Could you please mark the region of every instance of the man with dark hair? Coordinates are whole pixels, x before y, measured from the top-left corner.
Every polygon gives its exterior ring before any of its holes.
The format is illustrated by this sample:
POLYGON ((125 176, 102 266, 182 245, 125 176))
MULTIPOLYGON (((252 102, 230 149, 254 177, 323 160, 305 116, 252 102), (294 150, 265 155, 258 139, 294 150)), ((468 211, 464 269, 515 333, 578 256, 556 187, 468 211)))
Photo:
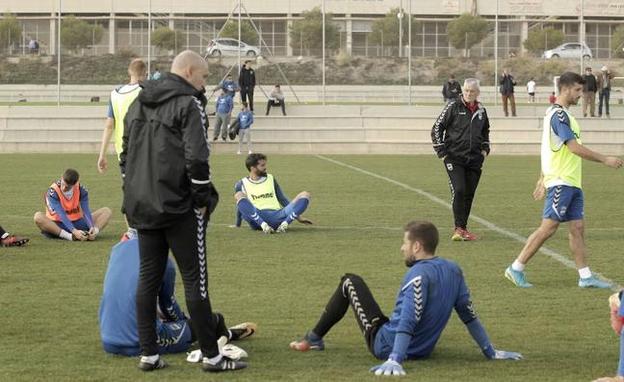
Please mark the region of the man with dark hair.
POLYGON ((253 114, 254 110, 253 101, 254 88, 256 84, 255 72, 251 66, 251 61, 247 60, 241 68, 239 79, 240 95, 242 103, 248 103, 250 109, 253 114))
POLYGON ((582 145, 580 125, 567 108, 572 105, 576 105, 583 92, 584 79, 577 73, 567 72, 559 77, 557 102, 548 109, 543 122, 543 130, 541 146, 541 173, 533 193, 534 200, 540 200, 546 195, 540 228, 530 235, 522 250, 516 259, 505 271, 505 277, 517 286, 523 288, 533 287, 525 278, 524 270, 526 265, 544 243, 555 233, 562 222, 569 222, 569 246, 574 255, 579 277, 578 286, 582 288, 609 288, 611 285, 593 275, 587 263, 587 250, 584 237, 584 196, 581 187, 582 163, 583 159, 599 162, 616 169, 621 167, 623 162, 619 157, 607 156, 591 150, 582 145))
POLYGON ((225 79, 219 83, 219 85, 213 89, 214 91, 221 90, 227 95, 231 97, 234 97, 235 93, 240 90, 238 85, 232 78, 232 74, 228 73, 225 79))
POLYGON ((285 105, 285 97, 281 89, 280 84, 276 84, 270 94, 268 99, 266 111, 266 115, 269 115, 271 107, 281 107, 282 112, 283 116, 286 116, 285 105))
POLYGON ((193 331, 197 334, 203 357, 202 369, 209 372, 228 371, 245 368, 248 364, 233 360, 220 354, 217 343, 217 329, 208 292, 208 277, 206 257, 206 223, 218 200, 218 195, 212 183, 209 162, 209 148, 207 140, 204 87, 209 65, 194 51, 186 50, 176 56, 172 64, 170 73, 164 74, 160 81, 148 81, 126 116, 120 165, 124 179, 124 203, 130 224, 138 230, 140 262, 140 275, 136 292, 138 333, 142 356, 138 367, 146 372, 167 366, 159 355, 156 327, 156 301, 166 267, 169 250, 173 253, 183 280, 187 307, 192 318, 193 331))
POLYGON ((301 192, 290 202, 273 176, 267 173, 267 159, 265 155, 260 153, 252 153, 246 158, 245 165, 249 172, 248 176, 241 179, 235 184, 236 218, 235 227, 240 227, 243 218, 253 230, 260 230, 268 234, 276 232, 281 233, 286 232, 290 224, 296 220, 304 224, 313 224, 310 220, 306 219, 301 216, 308 206, 311 196, 309 192, 305 191, 301 192))
POLYGON ((449 178, 449 185, 451 189, 453 216, 455 228, 451 237, 452 241, 470 241, 477 240, 477 236, 467 230, 467 224, 475 194, 480 178, 484 161, 490 152, 489 131, 489 120, 486 110, 478 100, 480 92, 479 83, 477 79, 470 78, 465 80, 462 94, 459 99, 450 101, 444 108, 432 128, 431 135, 434 149, 438 157, 442 159, 449 178))
POLYGON ((21 246, 25 245, 29 242, 28 238, 16 235, 11 234, 7 231, 5 231, 0 225, 0 246, 5 247, 21 246))
POLYGON ((51 238, 59 238, 67 240, 93 241, 108 223, 112 215, 112 211, 107 207, 103 207, 91 213, 87 188, 79 184, 79 173, 73 169, 67 169, 59 180, 53 182, 45 196, 46 212, 35 212, 34 221, 44 236, 51 238))
POLYGON ((423 221, 412 221, 405 226, 401 251, 408 270, 402 280, 393 312, 390 318, 384 315, 363 279, 359 276, 348 273, 344 275, 314 328, 306 334, 302 340, 290 342, 290 348, 297 351, 324 350, 324 336, 342 319, 349 307, 353 310, 369 350, 377 359, 386 360, 383 364, 373 367, 370 371, 378 375, 405 375, 402 365, 403 360, 423 358, 431 354, 454 309, 485 356, 489 359, 508 359, 517 360, 522 358, 521 354, 495 349, 474 310, 462 272, 458 265, 451 261, 435 256, 439 237, 437 229, 432 223, 423 221))
POLYGON ((595 117, 595 95, 598 89, 596 76, 592 72, 592 67, 585 67, 585 73, 583 77, 584 82, 583 87, 583 95, 582 104, 583 116, 587 118, 587 110, 589 106, 590 117, 595 117))
POLYGON ((456 81, 454 74, 450 74, 449 78, 444 84, 442 89, 442 93, 445 103, 446 103, 452 100, 457 100, 460 96, 462 92, 461 86, 458 81, 456 81))
POLYGON ((503 108, 505 116, 509 116, 508 107, 508 102, 510 103, 512 116, 516 118, 516 108, 514 90, 514 86, 517 84, 513 76, 509 73, 507 69, 504 69, 499 81, 500 89, 502 100, 503 108))
POLYGON ((603 66, 599 75, 597 79, 597 88, 599 93, 599 97, 598 116, 602 118, 603 112, 603 104, 605 109, 606 117, 610 118, 609 102, 610 98, 610 94, 612 85, 611 83, 614 77, 614 76, 607 66, 603 66))

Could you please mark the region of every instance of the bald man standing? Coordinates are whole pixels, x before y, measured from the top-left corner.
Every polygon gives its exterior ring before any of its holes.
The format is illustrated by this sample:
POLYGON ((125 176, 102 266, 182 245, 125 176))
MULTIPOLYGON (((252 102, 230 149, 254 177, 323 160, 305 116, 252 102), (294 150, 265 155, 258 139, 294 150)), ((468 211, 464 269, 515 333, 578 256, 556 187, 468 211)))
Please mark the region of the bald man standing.
POLYGON ((234 361, 220 354, 217 345, 216 326, 208 293, 208 282, 205 240, 207 222, 218 201, 218 195, 211 181, 207 138, 204 88, 208 65, 196 52, 184 51, 174 59, 170 73, 166 73, 157 81, 146 81, 139 95, 126 114, 120 165, 124 183, 124 203, 129 223, 138 230, 140 261, 140 274, 136 293, 139 340, 142 354, 139 365, 146 372, 167 366, 158 353, 158 338, 155 325, 156 319, 157 294, 165 272, 169 250, 173 253, 183 280, 187 305, 203 356, 202 368, 208 372, 228 371, 246 368, 246 363, 234 361))

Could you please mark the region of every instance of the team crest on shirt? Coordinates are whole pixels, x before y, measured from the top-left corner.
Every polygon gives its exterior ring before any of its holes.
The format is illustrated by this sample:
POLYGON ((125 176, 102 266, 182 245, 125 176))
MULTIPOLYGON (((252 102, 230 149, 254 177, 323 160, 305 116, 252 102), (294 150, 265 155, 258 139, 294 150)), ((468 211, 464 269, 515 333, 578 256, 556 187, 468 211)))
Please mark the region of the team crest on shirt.
POLYGON ((447 163, 446 166, 448 170, 449 171, 453 171, 453 164, 451 163, 447 163))

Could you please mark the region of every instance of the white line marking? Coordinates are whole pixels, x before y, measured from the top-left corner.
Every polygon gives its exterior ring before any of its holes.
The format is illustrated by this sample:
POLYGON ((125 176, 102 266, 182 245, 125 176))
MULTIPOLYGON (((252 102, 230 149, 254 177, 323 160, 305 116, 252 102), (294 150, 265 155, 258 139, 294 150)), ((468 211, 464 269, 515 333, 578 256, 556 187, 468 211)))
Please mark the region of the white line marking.
MULTIPOLYGON (((448 209, 452 210, 452 206, 445 201, 426 191, 416 188, 395 180, 331 158, 321 155, 316 155, 318 158, 349 169, 387 182, 416 193, 448 209)), ((470 219, 486 227, 491 230, 515 240, 523 244, 527 242, 527 238, 515 233, 500 227, 493 223, 485 219, 471 214, 470 219)), ((576 270, 576 266, 574 262, 562 255, 546 247, 541 247, 539 252, 543 253, 567 267, 576 270)), ((612 285, 611 289, 615 291, 621 290, 622 286, 607 278, 601 274, 594 272, 595 275, 612 285)))

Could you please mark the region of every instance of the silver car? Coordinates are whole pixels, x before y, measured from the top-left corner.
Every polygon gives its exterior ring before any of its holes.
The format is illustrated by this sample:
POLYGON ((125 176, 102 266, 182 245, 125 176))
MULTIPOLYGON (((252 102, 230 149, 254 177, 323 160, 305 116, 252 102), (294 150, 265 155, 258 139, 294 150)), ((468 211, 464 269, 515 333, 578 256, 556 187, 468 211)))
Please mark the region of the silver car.
POLYGON ((578 59, 582 57, 586 59, 592 59, 593 55, 590 48, 586 44, 577 42, 570 43, 565 43, 553 49, 544 51, 542 58, 548 59, 555 58, 573 58, 578 59))
POLYGON ((255 57, 260 55, 260 50, 258 47, 249 45, 236 39, 228 38, 219 38, 217 39, 211 40, 207 48, 207 55, 215 57, 222 56, 239 56, 239 50, 241 55, 249 57, 255 57))

